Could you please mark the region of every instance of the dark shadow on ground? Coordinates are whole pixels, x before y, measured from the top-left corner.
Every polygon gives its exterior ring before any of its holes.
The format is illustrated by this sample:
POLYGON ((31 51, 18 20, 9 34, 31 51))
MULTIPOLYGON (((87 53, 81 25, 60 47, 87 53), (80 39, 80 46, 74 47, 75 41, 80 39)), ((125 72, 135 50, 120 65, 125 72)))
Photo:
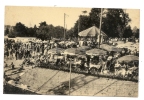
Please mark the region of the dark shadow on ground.
MULTIPOLYGON (((70 88, 71 86, 70 93, 71 93, 81 88, 87 84, 91 82, 97 80, 95 79, 99 79, 97 77, 93 77, 89 78, 91 77, 87 78, 89 76, 80 76, 82 77, 79 76, 77 77, 76 77, 72 79, 71 78, 71 83, 70 88)), ((48 94, 50 92, 56 95, 68 95, 69 91, 69 81, 66 81, 64 82, 58 86, 53 88, 53 89, 48 90, 47 93, 48 94)))
POLYGON ((39 95, 39 94, 26 90, 13 86, 9 84, 8 84, 4 85, 3 95, 4 94, 26 94, 35 95, 39 95))

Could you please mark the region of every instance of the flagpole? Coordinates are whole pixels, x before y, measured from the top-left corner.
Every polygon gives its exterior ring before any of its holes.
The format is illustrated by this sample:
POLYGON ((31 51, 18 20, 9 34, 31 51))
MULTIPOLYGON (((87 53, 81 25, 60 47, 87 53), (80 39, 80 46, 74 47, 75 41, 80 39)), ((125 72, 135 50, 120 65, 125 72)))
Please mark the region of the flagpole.
POLYGON ((99 32, 100 32, 99 37, 99 48, 100 48, 101 36, 101 30, 102 18, 102 8, 101 8, 100 21, 99 32))

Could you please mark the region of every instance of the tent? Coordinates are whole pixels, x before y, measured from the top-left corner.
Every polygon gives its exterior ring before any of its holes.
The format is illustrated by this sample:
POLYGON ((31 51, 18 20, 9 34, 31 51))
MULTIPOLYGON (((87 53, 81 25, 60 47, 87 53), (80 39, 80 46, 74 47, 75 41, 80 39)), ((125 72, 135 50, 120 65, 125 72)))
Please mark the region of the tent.
MULTIPOLYGON (((89 28, 78 33, 79 36, 83 36, 84 37, 89 36, 93 37, 100 34, 100 32, 99 28, 95 27, 97 26, 93 26, 89 28)), ((103 36, 107 36, 102 30, 101 32, 103 36)))

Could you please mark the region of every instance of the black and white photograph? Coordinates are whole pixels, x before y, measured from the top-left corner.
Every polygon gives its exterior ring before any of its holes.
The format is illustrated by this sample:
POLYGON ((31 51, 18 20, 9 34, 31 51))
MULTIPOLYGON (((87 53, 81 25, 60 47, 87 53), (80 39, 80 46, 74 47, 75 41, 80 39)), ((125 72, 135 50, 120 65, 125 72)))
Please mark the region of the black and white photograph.
POLYGON ((38 6, 5 6, 4 23, 4 43, 3 86, 3 94, 16 94, 39 95, 85 96, 112 97, 138 97, 139 75, 139 62, 140 30, 140 9, 112 8, 101 8, 93 7, 89 8, 85 7, 60 7, 38 6))

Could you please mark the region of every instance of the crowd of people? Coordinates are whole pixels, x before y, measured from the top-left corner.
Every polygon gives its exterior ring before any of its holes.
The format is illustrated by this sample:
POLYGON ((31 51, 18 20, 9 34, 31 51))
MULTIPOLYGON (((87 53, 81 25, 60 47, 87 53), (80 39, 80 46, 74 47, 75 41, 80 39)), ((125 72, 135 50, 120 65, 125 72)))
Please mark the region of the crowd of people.
POLYGON ((6 60, 10 59, 13 60, 24 60, 22 65, 27 64, 27 65, 36 66, 42 66, 40 65, 47 66, 54 66, 58 67, 61 66, 61 67, 65 66, 69 66, 70 59, 71 59, 72 65, 75 68, 79 68, 82 70, 88 68, 91 72, 92 73, 94 67, 97 73, 99 71, 101 72, 105 72, 103 71, 107 70, 112 73, 114 73, 116 74, 119 70, 124 69, 128 74, 128 69, 132 67, 132 66, 137 67, 138 67, 138 62, 133 62, 129 63, 123 62, 121 63, 117 61, 117 59, 123 56, 128 55, 132 55, 139 56, 139 54, 137 48, 133 51, 129 50, 131 49, 123 48, 124 49, 120 52, 113 52, 107 51, 107 54, 95 56, 91 55, 82 56, 82 57, 74 55, 73 56, 66 54, 68 55, 64 55, 60 53, 58 54, 54 54, 48 53, 49 50, 55 48, 61 48, 65 49, 70 48, 77 48, 83 46, 88 46, 91 48, 96 48, 98 44, 96 42, 92 41, 85 41, 84 39, 77 42, 73 42, 69 41, 68 40, 64 42, 56 41, 49 41, 45 42, 41 41, 41 42, 28 41, 27 42, 15 41, 11 39, 6 39, 5 42, 4 52, 5 58, 6 59, 5 62, 6 64, 6 60), (96 65, 101 65, 99 66, 93 67, 96 65))

